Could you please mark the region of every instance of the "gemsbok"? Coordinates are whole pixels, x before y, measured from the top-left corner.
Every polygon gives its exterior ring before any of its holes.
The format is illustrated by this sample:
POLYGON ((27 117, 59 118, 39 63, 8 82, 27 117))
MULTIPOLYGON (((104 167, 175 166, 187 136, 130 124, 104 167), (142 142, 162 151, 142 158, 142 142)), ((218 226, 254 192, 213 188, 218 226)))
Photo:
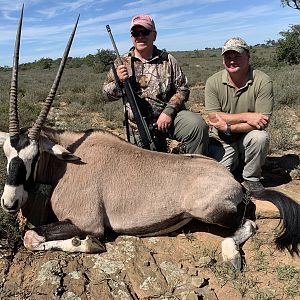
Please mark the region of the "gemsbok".
MULTIPOLYGON (((241 264, 240 245, 255 233, 256 226, 253 220, 244 218, 245 206, 242 187, 225 167, 212 159, 202 156, 168 154, 146 150, 133 145, 110 133, 99 130, 88 130, 84 132, 61 131, 45 127, 45 122, 56 92, 74 35, 78 21, 75 25, 50 92, 34 125, 28 129, 19 129, 17 92, 18 58, 23 14, 22 9, 16 41, 10 96, 9 133, 0 132, 0 140, 7 158, 7 177, 1 201, 2 208, 9 213, 16 213, 28 199, 28 194, 36 182, 50 184, 53 188, 51 199, 51 208, 58 221, 43 225, 27 231, 24 237, 24 246, 31 250, 59 249, 64 251, 93 253, 105 251, 105 247, 100 241, 108 229, 120 234, 145 236, 166 234, 180 228, 194 218, 210 224, 215 224, 236 230, 233 235, 224 239, 222 243, 222 253, 224 260, 229 260, 239 269, 241 264)), ((298 254, 298 246, 300 239, 300 206, 295 201, 280 193, 270 189, 266 189, 254 195, 260 199, 272 202, 279 209, 282 220, 281 230, 275 239, 277 247, 298 254)))

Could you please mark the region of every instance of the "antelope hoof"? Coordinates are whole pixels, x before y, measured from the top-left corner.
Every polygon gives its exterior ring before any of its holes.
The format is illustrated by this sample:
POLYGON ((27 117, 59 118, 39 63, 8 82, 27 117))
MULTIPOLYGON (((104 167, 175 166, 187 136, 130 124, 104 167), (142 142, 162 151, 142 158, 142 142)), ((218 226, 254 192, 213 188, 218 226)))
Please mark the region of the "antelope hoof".
POLYGON ((30 250, 34 251, 35 250, 39 250, 39 246, 43 243, 45 242, 45 237, 39 235, 33 230, 27 230, 24 236, 24 240, 23 242, 25 247, 30 250))
POLYGON ((104 244, 102 243, 96 238, 92 236, 87 236, 85 240, 84 241, 85 246, 86 246, 88 254, 89 253, 98 253, 105 252, 106 250, 106 248, 104 244))
POLYGON ((222 242, 222 256, 224 261, 228 261, 233 265, 236 270, 240 271, 242 268, 242 258, 238 247, 235 242, 232 238, 225 238, 222 242))

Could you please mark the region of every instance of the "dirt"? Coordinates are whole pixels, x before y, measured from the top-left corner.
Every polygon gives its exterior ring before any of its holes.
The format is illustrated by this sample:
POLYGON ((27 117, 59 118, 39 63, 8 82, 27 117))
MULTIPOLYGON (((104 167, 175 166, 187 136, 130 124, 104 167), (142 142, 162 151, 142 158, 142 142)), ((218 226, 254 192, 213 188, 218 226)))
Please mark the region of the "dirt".
MULTIPOLYGON (((22 247, 14 250, 8 248, 3 240, 1 244, 0 299, 123 299, 260 299, 299 299, 299 281, 300 260, 298 256, 292 257, 288 253, 276 250, 273 240, 275 229, 278 223, 278 213, 275 207, 254 199, 257 206, 258 230, 256 235, 245 243, 243 248, 245 263, 243 272, 234 272, 230 266, 222 262, 220 251, 220 244, 223 238, 232 232, 216 227, 194 221, 172 235, 146 238, 126 236, 109 237, 105 242, 108 251, 100 254, 69 254, 56 251, 52 252, 31 252, 22 247), (280 269, 291 271, 282 279, 278 279, 280 269), (291 272, 298 273, 296 277, 291 277, 291 272), (295 296, 289 298, 290 294, 295 296)), ((289 153, 285 155, 270 157, 264 169, 264 184, 287 194, 300 203, 300 180, 290 178, 290 171, 299 161, 299 156, 289 153)))

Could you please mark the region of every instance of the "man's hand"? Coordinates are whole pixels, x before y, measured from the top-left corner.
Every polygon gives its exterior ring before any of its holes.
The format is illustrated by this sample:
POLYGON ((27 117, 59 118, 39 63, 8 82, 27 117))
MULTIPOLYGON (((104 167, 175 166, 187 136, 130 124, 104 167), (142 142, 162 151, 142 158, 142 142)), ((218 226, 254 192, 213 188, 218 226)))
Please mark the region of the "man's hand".
POLYGON ((247 123, 252 126, 256 128, 257 129, 264 129, 268 126, 269 120, 269 116, 264 115, 260 113, 248 113, 247 118, 247 123))
POLYGON ((162 112, 159 117, 157 121, 157 126, 158 130, 165 132, 167 132, 168 131, 170 127, 172 122, 172 118, 166 114, 162 112))
POLYGON ((121 82, 123 82, 127 79, 129 78, 129 77, 128 73, 127 68, 125 65, 119 65, 116 70, 117 72, 117 74, 121 82))
POLYGON ((212 122, 211 118, 208 123, 210 124, 208 125, 215 127, 218 131, 222 132, 226 132, 227 128, 227 124, 225 120, 220 116, 217 114, 215 114, 215 119, 214 117, 212 122))
POLYGON ((246 112, 248 113, 232 114, 228 114, 218 113, 209 113, 209 125, 214 127, 218 130, 222 132, 226 132, 227 128, 227 123, 230 123, 232 125, 231 130, 234 126, 234 132, 248 132, 255 129, 259 130, 263 130, 269 125, 270 117, 260 113, 252 112, 246 112))

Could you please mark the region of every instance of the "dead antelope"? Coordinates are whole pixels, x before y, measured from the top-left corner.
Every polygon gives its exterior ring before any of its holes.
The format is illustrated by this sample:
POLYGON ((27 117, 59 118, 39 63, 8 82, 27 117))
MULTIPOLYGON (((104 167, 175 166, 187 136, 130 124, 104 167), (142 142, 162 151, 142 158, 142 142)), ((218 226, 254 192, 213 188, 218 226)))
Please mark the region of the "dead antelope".
MULTIPOLYGON (((232 261, 236 267, 240 267, 240 245, 255 233, 255 222, 243 218, 245 207, 242 188, 227 169, 217 162, 203 156, 187 156, 153 152, 136 147, 105 131, 88 131, 79 133, 50 129, 43 126, 54 97, 75 30, 77 22, 71 36, 55 81, 36 122, 28 131, 19 128, 17 104, 17 75, 19 48, 22 19, 21 15, 16 44, 10 100, 9 133, 1 133, 1 139, 7 160, 7 178, 1 200, 2 209, 12 214, 20 209, 27 200, 29 191, 36 182, 53 185, 53 193, 51 199, 51 207, 57 219, 55 223, 47 224, 25 232, 24 244, 28 249, 37 250, 60 249, 64 251, 100 252, 106 250, 99 240, 103 237, 107 228, 120 234, 141 235, 154 235, 165 234, 180 228, 194 218, 208 223, 236 229, 235 234, 222 242, 223 259, 232 261)), ((283 225, 281 233, 276 237, 275 242, 280 249, 286 248, 292 253, 298 253, 298 246, 300 239, 300 209, 298 204, 280 193, 267 189, 256 195, 275 204, 280 211, 283 225)))

